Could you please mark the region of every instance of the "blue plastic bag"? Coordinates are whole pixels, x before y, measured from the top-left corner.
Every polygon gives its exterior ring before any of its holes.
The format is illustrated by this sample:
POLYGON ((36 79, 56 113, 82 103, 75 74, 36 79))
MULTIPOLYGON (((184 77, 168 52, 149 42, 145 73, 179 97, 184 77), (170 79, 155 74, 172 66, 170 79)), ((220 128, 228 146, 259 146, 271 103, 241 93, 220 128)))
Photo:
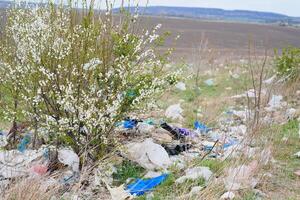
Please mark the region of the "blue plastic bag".
POLYGON ((198 121, 195 121, 194 123, 194 127, 195 129, 200 131, 201 132, 207 133, 208 132, 212 130, 213 129, 209 128, 205 125, 198 121))
POLYGON ((167 179, 168 175, 169 174, 163 174, 163 175, 153 178, 145 180, 141 179, 137 179, 134 183, 131 184, 126 187, 126 191, 127 189, 131 195, 140 196, 150 191, 154 188, 161 184, 161 183, 167 179))
POLYGON ((28 134, 26 134, 19 144, 17 146, 18 151, 22 153, 24 153, 26 149, 28 144, 29 144, 31 140, 31 136, 28 134))

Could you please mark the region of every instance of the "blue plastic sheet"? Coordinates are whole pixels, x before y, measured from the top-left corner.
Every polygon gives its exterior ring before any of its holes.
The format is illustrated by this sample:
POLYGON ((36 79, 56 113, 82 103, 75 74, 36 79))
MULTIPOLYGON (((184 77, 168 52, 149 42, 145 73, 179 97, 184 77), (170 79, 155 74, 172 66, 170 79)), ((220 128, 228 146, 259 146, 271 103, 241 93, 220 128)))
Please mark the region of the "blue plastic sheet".
POLYGON ((194 123, 194 127, 195 129, 200 131, 206 133, 212 130, 213 129, 209 128, 205 125, 198 121, 195 121, 194 123))
POLYGON ((125 120, 123 124, 124 128, 131 129, 137 126, 137 121, 135 120, 126 120, 126 122, 125 120))
POLYGON ((126 187, 126 191, 127 189, 131 195, 140 196, 146 193, 147 192, 151 191, 151 190, 159 185, 167 179, 168 175, 169 174, 163 174, 163 175, 153 178, 145 180, 141 179, 137 179, 134 183, 131 184, 126 187))

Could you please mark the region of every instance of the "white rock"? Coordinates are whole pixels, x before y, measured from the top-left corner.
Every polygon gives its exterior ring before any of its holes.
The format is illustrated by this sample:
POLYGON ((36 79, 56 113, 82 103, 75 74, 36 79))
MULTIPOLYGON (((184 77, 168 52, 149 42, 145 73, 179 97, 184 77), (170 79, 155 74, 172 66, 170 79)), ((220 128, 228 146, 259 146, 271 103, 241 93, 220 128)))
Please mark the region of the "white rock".
POLYGON ((180 105, 181 104, 174 104, 176 105, 172 105, 168 107, 165 113, 165 116, 168 118, 170 118, 174 120, 177 119, 181 120, 183 119, 182 114, 183 110, 180 105))
POLYGON ((79 170, 79 158, 77 154, 73 151, 69 149, 62 149, 58 151, 58 160, 65 165, 67 165, 71 167, 74 172, 78 172, 79 170))
POLYGON ((162 146, 157 144, 152 141, 152 139, 146 139, 144 142, 140 143, 133 143, 126 146, 128 147, 129 159, 130 159, 136 162, 143 167, 149 170, 160 169, 165 169, 169 167, 172 163, 167 152, 166 151, 162 146))
POLYGON ((202 177, 203 178, 207 181, 212 177, 213 173, 211 171, 208 167, 197 167, 193 168, 185 170, 185 176, 183 176, 177 179, 175 182, 180 184, 186 181, 187 180, 195 180, 202 177))
POLYGON ((182 91, 185 91, 186 90, 186 86, 185 83, 181 82, 178 82, 175 86, 176 88, 182 91))
POLYGON ((220 198, 222 200, 230 200, 235 198, 235 194, 232 192, 227 192, 223 194, 220 198))

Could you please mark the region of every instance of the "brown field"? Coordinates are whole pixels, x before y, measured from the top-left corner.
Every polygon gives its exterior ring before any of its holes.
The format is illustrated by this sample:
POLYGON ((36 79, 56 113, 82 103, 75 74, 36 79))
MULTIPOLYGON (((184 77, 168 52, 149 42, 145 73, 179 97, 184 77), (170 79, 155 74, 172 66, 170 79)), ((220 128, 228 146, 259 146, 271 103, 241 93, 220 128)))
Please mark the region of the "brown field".
POLYGON ((195 49, 199 48, 202 38, 208 41, 207 49, 212 49, 219 58, 234 59, 240 58, 248 54, 249 50, 249 42, 252 46, 254 43, 257 54, 263 53, 267 48, 270 55, 273 54, 275 48, 281 49, 290 45, 300 47, 300 28, 288 27, 282 27, 278 25, 249 24, 222 22, 204 21, 189 19, 158 17, 145 17, 142 21, 142 26, 148 26, 146 27, 154 26, 159 23, 163 24, 162 29, 164 31, 171 31, 174 36, 181 35, 181 38, 177 41, 176 45, 167 41, 167 47, 171 46, 176 48, 175 55, 176 58, 184 57, 189 60, 194 56, 195 49))

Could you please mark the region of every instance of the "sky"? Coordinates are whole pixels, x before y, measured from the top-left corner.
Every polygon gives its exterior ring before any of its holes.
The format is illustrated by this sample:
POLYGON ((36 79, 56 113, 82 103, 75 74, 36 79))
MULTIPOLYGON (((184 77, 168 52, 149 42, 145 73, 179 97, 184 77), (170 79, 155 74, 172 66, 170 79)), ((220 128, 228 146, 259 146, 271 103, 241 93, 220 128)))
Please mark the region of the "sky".
MULTIPOLYGON (((149 0, 149 5, 174 6, 197 7, 220 8, 230 10, 239 9, 244 10, 265 11, 270 12, 274 12, 284 14, 291 16, 295 16, 300 17, 300 0, 149 0)), ((140 5, 145 5, 148 0, 138 0, 140 5)), ((122 0, 115 0, 117 5, 122 0)))

